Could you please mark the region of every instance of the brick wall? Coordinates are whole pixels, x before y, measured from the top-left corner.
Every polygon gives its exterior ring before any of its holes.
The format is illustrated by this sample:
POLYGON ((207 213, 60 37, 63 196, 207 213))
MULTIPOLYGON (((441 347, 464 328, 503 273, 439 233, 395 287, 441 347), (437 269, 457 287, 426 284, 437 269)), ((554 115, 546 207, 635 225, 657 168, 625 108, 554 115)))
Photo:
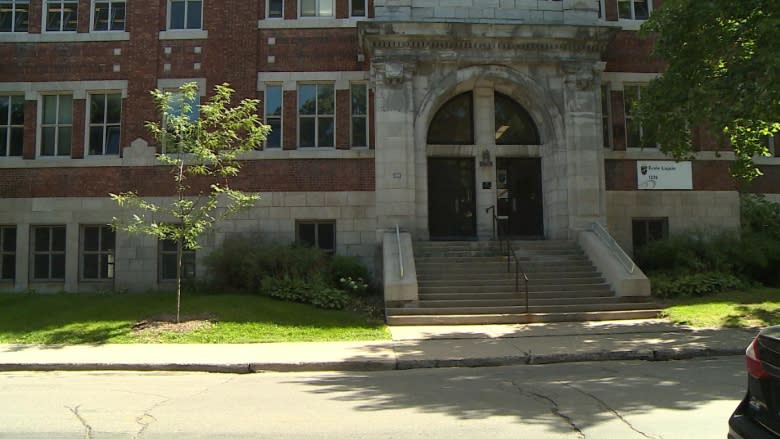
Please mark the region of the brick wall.
MULTIPOLYGON (((171 174, 168 167, 158 166, 148 167, 82 167, 60 168, 26 168, 4 169, 0 174, 0 198, 61 197, 107 197, 109 193, 115 193, 133 190, 144 196, 169 196, 174 194, 171 174)), ((374 159, 291 159, 246 161, 243 165, 240 175, 232 180, 232 186, 237 189, 258 192, 282 192, 374 191, 374 159)), ((209 186, 205 180, 191 180, 194 191, 205 191, 209 186)))

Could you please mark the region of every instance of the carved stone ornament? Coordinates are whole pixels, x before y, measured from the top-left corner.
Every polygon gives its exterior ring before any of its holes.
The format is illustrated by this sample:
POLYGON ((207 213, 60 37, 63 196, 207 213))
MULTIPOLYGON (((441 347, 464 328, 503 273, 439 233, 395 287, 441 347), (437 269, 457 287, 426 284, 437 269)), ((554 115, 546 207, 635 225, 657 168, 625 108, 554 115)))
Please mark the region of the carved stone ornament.
POLYGON ((565 63, 561 66, 566 76, 566 83, 574 84, 577 89, 582 91, 590 89, 593 85, 595 80, 594 67, 593 66, 571 63, 565 63))
POLYGON ((400 86, 404 81, 410 78, 413 71, 412 67, 401 62, 387 62, 383 64, 383 78, 385 85, 392 87, 400 86))

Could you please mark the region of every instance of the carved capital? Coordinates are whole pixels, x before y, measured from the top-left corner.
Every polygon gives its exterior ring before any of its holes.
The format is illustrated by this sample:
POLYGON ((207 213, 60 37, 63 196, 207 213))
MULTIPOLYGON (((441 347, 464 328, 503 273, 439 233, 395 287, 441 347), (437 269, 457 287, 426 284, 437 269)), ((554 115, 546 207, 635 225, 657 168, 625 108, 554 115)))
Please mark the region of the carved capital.
POLYGON ((380 62, 373 65, 377 81, 382 81, 387 87, 397 87, 401 85, 405 82, 411 79, 414 73, 414 64, 395 61, 387 61, 385 62, 380 62))
POLYGON ((561 68, 565 75, 565 82, 575 86, 577 90, 581 90, 582 91, 590 89, 595 83, 595 66, 593 65, 580 63, 562 63, 561 68))

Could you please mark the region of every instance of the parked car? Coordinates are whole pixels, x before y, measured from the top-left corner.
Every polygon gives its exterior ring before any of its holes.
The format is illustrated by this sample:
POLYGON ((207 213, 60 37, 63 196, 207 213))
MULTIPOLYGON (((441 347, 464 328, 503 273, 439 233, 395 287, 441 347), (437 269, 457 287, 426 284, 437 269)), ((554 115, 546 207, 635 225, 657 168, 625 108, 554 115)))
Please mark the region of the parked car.
POLYGON ((762 329, 746 349, 746 366, 748 374, 748 380, 747 393, 729 420, 728 439, 780 439, 780 325, 762 329))

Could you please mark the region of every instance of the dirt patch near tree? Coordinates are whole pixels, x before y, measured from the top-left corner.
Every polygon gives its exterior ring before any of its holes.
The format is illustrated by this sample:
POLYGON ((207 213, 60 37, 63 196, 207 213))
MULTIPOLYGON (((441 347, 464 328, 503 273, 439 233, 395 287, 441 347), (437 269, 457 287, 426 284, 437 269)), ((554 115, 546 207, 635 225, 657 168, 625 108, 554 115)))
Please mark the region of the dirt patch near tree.
POLYGON ((140 321, 134 324, 132 328, 132 332, 138 334, 144 333, 147 334, 173 333, 187 333, 202 329, 210 328, 216 321, 216 317, 210 314, 190 315, 180 317, 180 322, 176 324, 174 315, 164 315, 154 316, 140 321))

